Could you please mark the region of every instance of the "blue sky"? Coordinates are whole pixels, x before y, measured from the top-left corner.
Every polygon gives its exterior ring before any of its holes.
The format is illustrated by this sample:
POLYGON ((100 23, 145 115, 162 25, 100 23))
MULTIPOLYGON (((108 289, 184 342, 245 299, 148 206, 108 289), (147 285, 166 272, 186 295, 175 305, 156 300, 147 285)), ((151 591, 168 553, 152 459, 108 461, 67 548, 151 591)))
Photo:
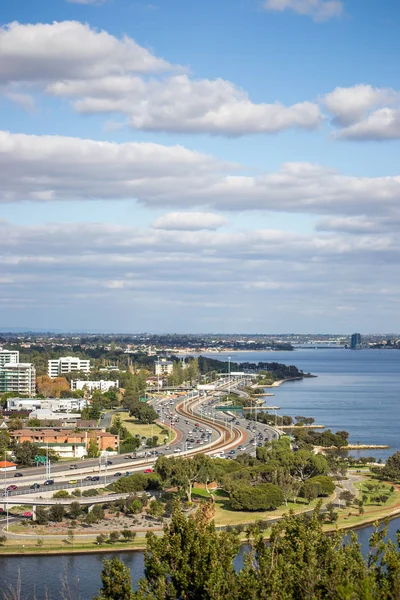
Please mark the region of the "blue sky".
POLYGON ((3 7, 0 40, 0 178, 1 326, 101 331, 336 332, 400 332, 397 304, 399 297, 399 213, 400 86, 398 69, 400 5, 393 0, 206 0, 200 3, 177 0, 34 1, 22 0, 3 7))

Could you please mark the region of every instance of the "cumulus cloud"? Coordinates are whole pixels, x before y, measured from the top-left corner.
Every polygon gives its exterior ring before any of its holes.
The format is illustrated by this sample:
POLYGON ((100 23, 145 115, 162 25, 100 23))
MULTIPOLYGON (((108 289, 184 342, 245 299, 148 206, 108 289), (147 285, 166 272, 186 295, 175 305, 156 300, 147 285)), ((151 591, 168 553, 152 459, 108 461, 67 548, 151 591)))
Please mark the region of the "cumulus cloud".
POLYGON ((400 139, 400 92, 390 88, 378 88, 364 84, 359 84, 348 88, 338 87, 332 92, 325 95, 322 99, 322 104, 333 116, 333 124, 339 127, 338 131, 334 132, 333 137, 343 139, 371 140, 400 139))
POLYGON ((100 31, 76 21, 63 21, 50 24, 23 24, 16 22, 0 27, 0 43, 2 58, 0 65, 0 83, 5 84, 14 82, 49 82, 67 79, 80 80, 93 79, 125 73, 145 73, 162 71, 172 68, 168 62, 155 56, 132 39, 126 36, 120 40, 105 31, 100 31))
POLYGON ((266 10, 273 11, 277 11, 281 12, 285 10, 291 10, 298 14, 312 17, 316 22, 326 21, 334 17, 338 17, 343 13, 344 7, 343 2, 339 0, 266 0, 263 5, 266 10))
POLYGON ((189 77, 182 66, 174 67, 127 37, 120 40, 104 31, 98 31, 74 20, 48 24, 27 25, 12 23, 0 29, 0 43, 3 60, 0 66, 0 81, 4 86, 35 85, 44 93, 52 96, 71 99, 76 111, 87 114, 100 113, 123 114, 132 128, 151 131, 202 132, 232 136, 259 133, 275 133, 290 128, 317 129, 323 120, 318 102, 301 101, 288 107, 278 102, 253 103, 246 92, 230 82, 222 79, 208 80, 197 80, 189 77), (164 76, 164 71, 179 71, 180 75, 164 76), (145 77, 150 73, 157 74, 151 78, 145 77))
POLYGON ((220 215, 214 213, 202 212, 175 212, 166 214, 160 217, 153 222, 152 227, 156 229, 188 231, 205 230, 215 230, 220 227, 228 224, 227 219, 220 215))
POLYGON ((304 325, 309 317, 315 328, 319 313, 342 322, 342 314, 362 305, 367 319, 369 301, 372 314, 380 307, 387 318, 397 315, 397 300, 400 289, 396 277, 400 248, 395 230, 386 235, 306 234, 272 230, 247 230, 231 232, 207 231, 171 231, 98 223, 60 223, 20 226, 1 221, 0 226, 0 259, 2 263, 2 276, 0 280, 0 301, 10 324, 22 313, 31 315, 36 327, 46 325, 58 327, 62 316, 64 326, 118 330, 169 329, 172 321, 175 330, 205 331, 210 318, 215 319, 214 328, 220 330, 220 326, 232 331, 244 316, 251 316, 256 331, 262 326, 272 331, 280 321, 282 329, 289 330, 300 317, 304 325), (374 267, 374 278, 369 277, 374 267))
POLYGON ((19 202, 25 200, 40 200, 44 201, 105 199, 111 201, 115 199, 135 199, 148 206, 160 207, 195 208, 234 211, 266 210, 347 216, 356 215, 397 214, 400 198, 400 176, 376 177, 360 177, 345 175, 323 166, 307 163, 284 163, 277 172, 254 175, 247 175, 240 172, 237 165, 227 164, 213 157, 178 146, 166 146, 150 143, 115 143, 60 136, 37 136, 0 132, 0 202, 19 202))
POLYGON ((47 92, 55 96, 80 98, 74 101, 74 106, 78 112, 87 114, 100 113, 124 113, 128 118, 128 124, 134 128, 151 131, 158 130, 180 132, 206 132, 231 136, 258 133, 273 133, 290 128, 317 129, 321 123, 323 118, 318 104, 311 102, 301 102, 287 107, 279 102, 254 104, 247 93, 228 81, 220 79, 212 80, 194 80, 183 74, 157 80, 145 81, 138 77, 112 77, 89 81, 62 81, 47 86, 47 92))

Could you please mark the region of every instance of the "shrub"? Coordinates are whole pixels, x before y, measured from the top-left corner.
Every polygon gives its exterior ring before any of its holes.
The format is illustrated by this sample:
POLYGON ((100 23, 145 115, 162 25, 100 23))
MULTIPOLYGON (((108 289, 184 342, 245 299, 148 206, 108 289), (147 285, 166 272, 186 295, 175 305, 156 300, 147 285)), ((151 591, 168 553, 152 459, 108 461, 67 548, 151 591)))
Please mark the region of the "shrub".
POLYGON ((68 491, 64 490, 60 490, 56 492, 55 492, 52 497, 55 498, 68 498, 69 496, 69 495, 68 491))
POLYGON ((266 483, 255 486, 241 485, 235 486, 231 489, 230 498, 231 506, 233 510, 247 510, 251 511, 264 510, 274 510, 279 506, 283 504, 284 500, 283 493, 279 487, 270 483, 266 483))
POLYGON ((328 476, 319 475, 311 478, 307 482, 317 485, 318 489, 318 496, 328 496, 334 493, 335 485, 332 478, 328 476))

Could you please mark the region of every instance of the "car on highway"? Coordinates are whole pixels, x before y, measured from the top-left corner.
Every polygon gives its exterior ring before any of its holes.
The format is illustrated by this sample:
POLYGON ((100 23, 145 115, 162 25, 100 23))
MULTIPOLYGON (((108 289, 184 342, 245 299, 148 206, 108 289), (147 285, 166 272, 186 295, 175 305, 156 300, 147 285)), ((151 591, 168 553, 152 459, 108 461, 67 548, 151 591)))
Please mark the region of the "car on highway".
POLYGON ((151 468, 147 468, 149 469, 145 469, 144 472, 146 474, 152 473, 153 471, 153 469, 151 468))
POLYGON ((100 477, 98 476, 94 476, 90 477, 90 480, 93 481, 99 481, 100 479, 100 477))
POLYGON ((32 518, 33 515, 32 512, 29 511, 25 511, 22 516, 26 518, 32 518))
POLYGON ((107 467, 108 466, 109 466, 113 464, 112 461, 108 460, 106 462, 107 467))
POLYGON ((22 477, 23 475, 23 473, 17 472, 14 474, 14 477, 22 477))
POLYGON ((54 484, 54 480, 53 479, 49 479, 45 481, 44 484, 46 486, 52 485, 54 484))
POLYGON ((73 469, 77 469, 77 465, 75 464, 73 464, 68 468, 73 469))
POLYGON ((126 471, 125 473, 125 477, 127 477, 133 474, 131 471, 126 471))
POLYGON ((38 489, 40 488, 40 484, 36 483, 33 483, 30 487, 30 489, 38 489))
POLYGON ((68 484, 76 484, 79 482, 76 480, 70 480, 69 479, 68 484))
POLYGON ((15 485, 9 485, 6 489, 7 492, 11 491, 15 491, 17 488, 17 486, 15 485))
POLYGON ((114 472, 114 477, 121 477, 122 475, 122 473, 120 472, 116 472, 115 474, 114 472))

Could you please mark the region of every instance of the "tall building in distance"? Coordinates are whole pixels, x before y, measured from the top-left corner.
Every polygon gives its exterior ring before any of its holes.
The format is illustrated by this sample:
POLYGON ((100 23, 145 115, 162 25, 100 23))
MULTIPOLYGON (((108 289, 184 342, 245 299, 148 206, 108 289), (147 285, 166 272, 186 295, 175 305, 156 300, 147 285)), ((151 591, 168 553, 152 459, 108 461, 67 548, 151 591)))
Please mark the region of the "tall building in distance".
POLYGON ((4 366, 6 364, 10 364, 10 363, 14 364, 19 363, 19 351, 8 350, 4 349, 0 349, 0 367, 4 366))
POLYGON ((33 396, 36 394, 36 370, 32 363, 7 363, 0 367, 0 393, 13 392, 11 393, 33 396))
POLYGON ((90 373, 90 360, 83 360, 77 357, 66 357, 61 357, 58 359, 48 361, 48 374, 50 378, 55 378, 71 372, 79 372, 90 373))
POLYGON ((359 333, 354 333, 353 335, 352 333, 350 347, 352 349, 357 349, 361 348, 361 342, 362 344, 361 338, 361 334, 359 333))

